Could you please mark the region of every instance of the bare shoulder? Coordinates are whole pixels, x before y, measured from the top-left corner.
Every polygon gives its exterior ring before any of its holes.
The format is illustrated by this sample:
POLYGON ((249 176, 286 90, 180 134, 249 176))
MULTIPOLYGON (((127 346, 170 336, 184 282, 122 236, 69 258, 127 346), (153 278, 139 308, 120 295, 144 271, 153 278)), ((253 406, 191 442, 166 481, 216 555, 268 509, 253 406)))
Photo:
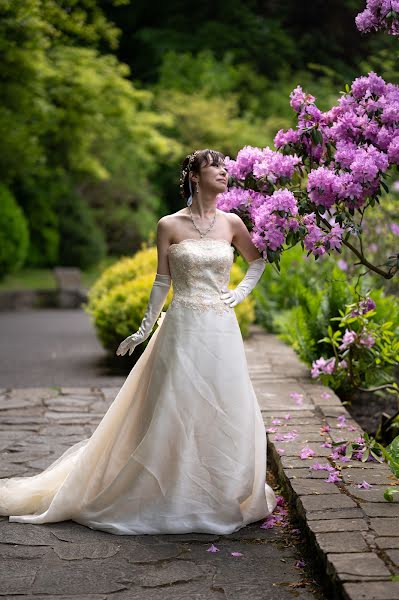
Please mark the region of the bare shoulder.
POLYGON ((184 218, 184 214, 182 211, 178 211, 175 213, 173 213, 162 216, 158 221, 157 226, 157 235, 167 239, 171 239, 175 230, 182 218, 184 218))
POLYGON ((239 215, 235 213, 229 212, 230 213, 225 213, 228 218, 231 227, 234 234, 239 233, 239 232, 247 229, 244 222, 243 221, 239 215))

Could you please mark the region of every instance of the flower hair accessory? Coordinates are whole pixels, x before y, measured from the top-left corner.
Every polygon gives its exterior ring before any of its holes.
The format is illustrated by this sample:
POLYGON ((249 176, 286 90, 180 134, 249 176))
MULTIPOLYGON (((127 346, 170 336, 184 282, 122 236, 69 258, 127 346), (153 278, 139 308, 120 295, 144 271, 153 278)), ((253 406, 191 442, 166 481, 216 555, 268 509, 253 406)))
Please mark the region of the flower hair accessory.
MULTIPOLYGON (((187 155, 186 159, 187 158, 189 158, 187 166, 182 172, 181 179, 181 186, 180 186, 183 191, 184 187, 184 181, 186 176, 189 172, 190 170, 196 155, 201 151, 197 150, 192 153, 193 154, 187 155)), ((188 199, 187 200, 187 206, 190 206, 192 203, 192 187, 190 177, 188 181, 189 185, 190 195, 188 199)))

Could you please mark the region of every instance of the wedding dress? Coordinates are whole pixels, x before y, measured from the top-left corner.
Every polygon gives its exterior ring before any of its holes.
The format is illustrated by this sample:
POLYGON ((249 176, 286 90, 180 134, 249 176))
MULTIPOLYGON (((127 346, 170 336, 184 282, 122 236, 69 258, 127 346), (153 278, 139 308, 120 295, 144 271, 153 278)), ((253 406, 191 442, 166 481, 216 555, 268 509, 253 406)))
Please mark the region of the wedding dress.
POLYGON ((259 406, 249 376, 243 342, 235 312, 220 299, 220 288, 229 281, 234 249, 227 240, 203 238, 185 240, 169 246, 168 253, 174 295, 167 311, 161 313, 147 346, 91 437, 74 444, 42 472, 33 476, 0 479, 0 514, 9 516, 9 521, 39 524, 71 520, 91 528, 122 535, 202 532, 228 534, 265 517, 273 511, 277 502, 273 489, 266 482, 266 434, 259 406))

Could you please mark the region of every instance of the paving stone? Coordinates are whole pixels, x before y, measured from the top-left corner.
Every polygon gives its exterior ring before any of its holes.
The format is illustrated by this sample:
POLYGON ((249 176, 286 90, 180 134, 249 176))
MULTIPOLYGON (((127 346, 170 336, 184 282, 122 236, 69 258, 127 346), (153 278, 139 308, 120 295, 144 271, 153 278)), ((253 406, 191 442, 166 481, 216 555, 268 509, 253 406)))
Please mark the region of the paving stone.
MULTIPOLYGON (((317 463, 331 465, 331 462, 327 458, 322 460, 318 458, 314 459, 308 459, 305 461, 299 458, 290 456, 286 456, 283 454, 280 458, 282 464, 285 469, 307 469, 310 471, 314 471, 311 467, 317 463)), ((324 471, 325 478, 329 474, 325 471, 324 471)))
MULTIPOLYGON (((396 502, 395 504, 386 502, 385 504, 379 503, 366 503, 366 502, 362 504, 362 508, 366 515, 372 517, 399 517, 399 503, 396 502)), ((399 526, 398 528, 398 535, 399 533, 399 526)))
POLYGON ((328 532, 355 531, 368 531, 368 525, 362 517, 358 519, 340 519, 322 520, 318 521, 314 520, 309 522, 309 527, 313 533, 323 532, 328 533, 328 532))
POLYGON ((391 574, 381 559, 374 552, 367 552, 351 553, 341 552, 339 553, 329 553, 327 556, 327 571, 333 577, 338 578, 341 582, 350 581, 359 581, 388 580, 391 574))
POLYGON ((318 511, 310 512, 306 514, 306 518, 308 521, 319 520, 328 520, 343 519, 341 520, 364 518, 364 512, 359 508, 348 508, 344 509, 330 509, 323 511, 322 510, 318 511))
MULTIPOLYGON (((2 560, 7 558, 12 559, 42 559, 46 556, 52 554, 53 551, 51 547, 47 546, 26 546, 16 545, 8 543, 0 543, 0 556, 2 560)), ((0 593, 1 595, 1 588, 0 593)))
POLYGON ((1 458, 2 455, 0 455, 0 478, 8 478, 18 476, 25 476, 30 470, 27 465, 22 463, 20 464, 11 463, 8 461, 2 461, 1 458))
MULTIPOLYGON (((316 443, 297 443, 294 441, 290 441, 287 443, 277 441, 273 442, 277 447, 281 447, 285 449, 285 456, 289 456, 296 457, 300 458, 300 452, 305 446, 309 446, 315 453, 313 458, 317 457, 321 458, 328 457, 331 453, 331 449, 323 447, 316 443)), ((306 466, 308 459, 303 459, 304 466, 306 466)))
POLYGON ((381 582, 372 581, 365 583, 344 583, 343 588, 347 597, 351 600, 399 600, 399 582, 387 582, 389 581, 381 582))
POLYGON ((361 470, 354 469, 349 472, 347 471, 343 472, 343 481, 346 483, 361 483, 365 479, 367 479, 367 482, 371 484, 376 484, 389 486, 393 485, 393 481, 390 477, 390 471, 382 466, 378 466, 377 468, 371 469, 367 471, 367 475, 361 470))
MULTIPOLYGON (((48 594, 42 595, 19 594, 17 595, 1 595, 1 600, 108 600, 109 596, 105 594, 101 594, 67 595, 62 594, 58 595, 48 594)), ((113 595, 113 599, 117 596, 113 595)))
MULTIPOLYGON (((54 551, 60 559, 69 561, 85 559, 86 558, 91 559, 108 558, 116 555, 122 546, 116 544, 104 542, 97 542, 96 544, 88 543, 77 543, 73 544, 67 543, 61 543, 59 542, 54 545, 54 551)), ((126 558, 125 553, 123 558, 126 558)))
POLYGON ((61 386, 60 393, 60 394, 65 395, 86 396, 93 396, 93 392, 95 388, 87 387, 75 387, 61 386))
POLYGON ((335 419, 339 416, 345 416, 348 423, 351 419, 351 417, 347 410, 342 405, 338 406, 320 406, 319 409, 321 413, 323 416, 328 417, 334 417, 335 419))
POLYGON ((336 494, 317 496, 303 496, 297 500, 297 506, 307 513, 309 512, 322 511, 320 510, 326 511, 330 509, 339 509, 356 508, 357 506, 354 500, 342 493, 338 495, 336 494))
POLYGON ((388 549, 387 548, 386 553, 394 565, 397 567, 399 566, 399 549, 388 549))
POLYGON ((2 595, 7 594, 18 594, 18 598, 21 594, 25 594, 29 593, 38 571, 40 568, 39 564, 34 564, 31 560, 5 559, 2 558, 0 574, 0 592, 2 595))
POLYGON ((289 479, 325 479, 327 471, 322 471, 305 468, 297 469, 287 469, 285 472, 285 476, 289 479))
POLYGON ((296 437, 292 440, 278 440, 279 435, 284 435, 293 431, 296 427, 285 428, 280 426, 276 426, 278 430, 276 433, 268 433, 273 443, 284 445, 293 443, 305 445, 312 444, 319 444, 324 442, 323 438, 318 431, 309 432, 303 432, 297 431, 296 437), (275 439, 277 435, 277 441, 275 439))
MULTIPOLYGON (((290 482, 292 487, 296 494, 301 496, 315 494, 319 495, 322 494, 340 494, 339 488, 333 483, 328 483, 314 479, 292 479, 290 482)), ((325 477, 327 477, 329 473, 325 472, 325 477)))
POLYGON ((376 545, 382 549, 399 549, 399 531, 398 533, 398 537, 376 537, 375 540, 376 545))
POLYGON ((198 579, 202 580, 208 575, 213 575, 216 571, 216 567, 211 564, 205 565, 201 565, 188 561, 174 561, 160 564, 156 566, 147 564, 143 567, 139 567, 139 571, 134 575, 134 584, 146 587, 156 587, 191 581, 198 579))
POLYGON ((22 399, 26 401, 28 405, 33 402, 59 395, 59 391, 55 388, 42 388, 38 387, 30 388, 23 387, 25 388, 13 388, 6 394, 13 398, 17 398, 22 399))
POLYGON ((56 539, 48 529, 44 527, 39 527, 33 524, 12 522, 7 519, 6 521, 0 521, 0 543, 14 544, 30 546, 53 546, 56 541, 56 539))
POLYGON ((393 517, 391 518, 380 518, 372 518, 369 520, 370 526, 376 533, 379 536, 399 536, 398 523, 398 519, 393 517))
MULTIPOLYGON (((26 399, 17 397, 13 398, 12 396, 2 396, 0 399, 0 411, 6 410, 21 409, 27 410, 27 404, 26 399)), ((29 404, 29 408, 34 406, 43 407, 43 405, 40 399, 38 399, 35 404, 29 404)))
POLYGON ((360 532, 352 531, 349 532, 345 531, 340 531, 338 532, 321 532, 315 534, 316 541, 320 549, 325 553, 340 553, 344 548, 346 553, 353 552, 367 552, 369 549, 364 538, 360 532))
POLYGON ((111 593, 120 590, 127 589, 137 576, 130 565, 120 563, 114 566, 108 565, 106 561, 100 559, 76 563, 73 566, 73 571, 66 569, 61 560, 58 562, 53 561, 50 568, 48 565, 42 565, 40 569, 35 573, 35 577, 31 587, 31 593, 36 594, 43 594, 50 593, 56 590, 58 594, 68 594, 72 595, 76 594, 111 593))

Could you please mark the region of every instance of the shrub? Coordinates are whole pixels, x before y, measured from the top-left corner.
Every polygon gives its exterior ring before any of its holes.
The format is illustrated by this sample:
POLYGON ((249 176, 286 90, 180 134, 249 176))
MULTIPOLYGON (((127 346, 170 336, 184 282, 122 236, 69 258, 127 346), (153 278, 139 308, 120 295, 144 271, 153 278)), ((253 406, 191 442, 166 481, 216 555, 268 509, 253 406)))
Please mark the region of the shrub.
POLYGON ((56 177, 53 179, 36 179, 32 182, 24 182, 23 186, 18 190, 17 197, 26 218, 29 224, 29 236, 30 240, 28 256, 25 265, 33 267, 52 267, 58 263, 59 249, 59 228, 58 217, 56 209, 57 203, 57 197, 61 193, 62 185, 56 177))
MULTIPOLYGON (((104 271, 89 291, 88 300, 83 309, 92 317, 99 340, 107 350, 114 353, 122 340, 130 334, 136 331, 140 325, 148 302, 157 267, 157 247, 144 247, 132 257, 125 257, 104 271)), ((241 332, 244 337, 248 335, 249 326, 255 317, 253 298, 248 297, 236 307, 236 313, 241 332)), ((235 287, 241 280, 244 274, 239 265, 235 262, 232 267, 229 287, 235 287)), ((163 310, 167 310, 173 295, 173 282, 165 303, 163 310)), ((150 338, 139 345, 143 351, 150 338)))
POLYGON ((90 209, 87 204, 84 198, 74 191, 67 191, 58 198, 59 218, 60 246, 59 255, 59 264, 63 266, 74 266, 86 269, 96 264, 106 256, 106 245, 104 236, 101 230, 96 224, 90 209))
POLYGON ((12 194, 4 185, 0 184, 0 204, 1 208, 0 213, 0 278, 3 278, 6 274, 15 272, 23 265, 26 258, 29 244, 29 232, 27 222, 22 210, 18 205, 12 194))

